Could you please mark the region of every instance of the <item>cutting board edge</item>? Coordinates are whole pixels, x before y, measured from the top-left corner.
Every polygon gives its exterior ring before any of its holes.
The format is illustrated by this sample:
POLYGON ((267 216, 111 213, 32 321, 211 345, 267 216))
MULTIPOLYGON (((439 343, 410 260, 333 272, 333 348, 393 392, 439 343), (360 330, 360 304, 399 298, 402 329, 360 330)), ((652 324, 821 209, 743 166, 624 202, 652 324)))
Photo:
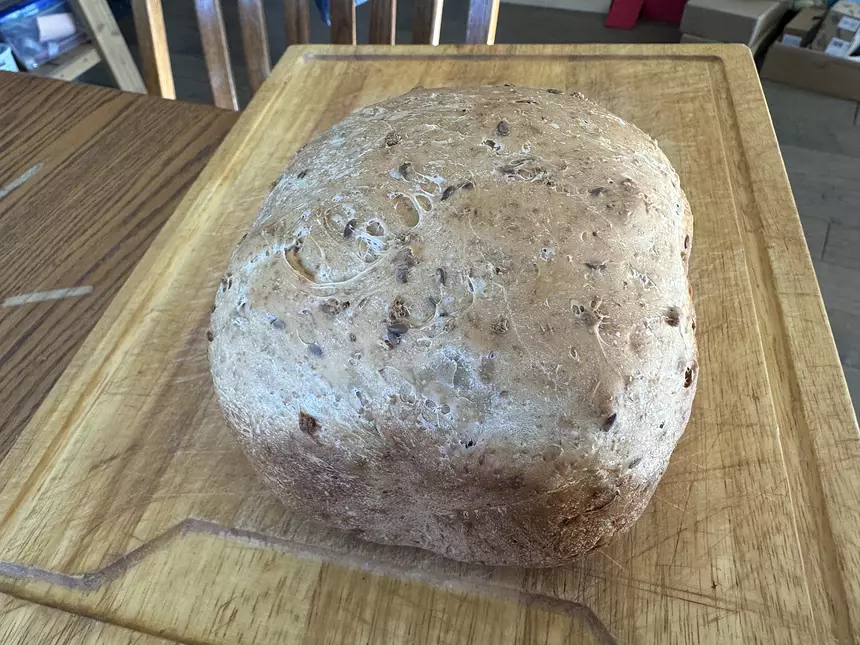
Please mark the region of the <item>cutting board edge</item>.
POLYGON ((792 503, 798 536, 799 556, 807 562, 813 549, 822 555, 821 574, 826 582, 837 631, 835 635, 821 632, 822 641, 835 636, 844 643, 860 638, 860 585, 847 579, 844 573, 860 567, 860 546, 851 538, 860 531, 860 518, 843 510, 860 506, 860 498, 856 489, 846 488, 834 463, 853 463, 855 476, 860 472, 860 430, 844 377, 816 379, 816 367, 826 355, 832 364, 840 364, 832 332, 823 339, 816 330, 830 327, 803 230, 759 77, 751 60, 736 49, 724 57, 723 72, 729 92, 725 99, 733 106, 736 134, 743 145, 733 152, 741 155, 741 171, 751 179, 754 208, 743 208, 737 213, 742 227, 751 290, 756 306, 755 316, 768 377, 770 398, 777 421, 787 477, 792 484, 792 503), (807 494, 815 495, 814 501, 824 505, 826 511, 809 516, 799 504, 807 494), (802 300, 804 304, 815 303, 801 312, 785 308, 802 300), (842 453, 838 460, 833 458, 834 446, 842 453), (791 225, 787 227, 785 213, 792 213, 791 225), (822 417, 832 421, 824 426, 819 421, 822 417), (790 294, 798 298, 780 298, 779 294, 790 294), (801 478, 806 486, 797 486, 801 478), (786 442, 794 443, 792 451, 786 442))

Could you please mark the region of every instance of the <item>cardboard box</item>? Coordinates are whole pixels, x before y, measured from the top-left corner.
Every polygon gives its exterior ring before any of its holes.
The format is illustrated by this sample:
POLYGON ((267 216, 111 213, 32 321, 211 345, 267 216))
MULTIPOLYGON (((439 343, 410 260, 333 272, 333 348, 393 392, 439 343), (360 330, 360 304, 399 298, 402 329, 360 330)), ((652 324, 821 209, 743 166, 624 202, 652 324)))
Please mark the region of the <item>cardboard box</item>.
POLYGON ((688 0, 679 29, 685 33, 721 42, 746 44, 751 47, 765 40, 777 30, 782 19, 788 11, 788 6, 776 0, 688 0))
POLYGON ((832 56, 843 57, 852 53, 860 44, 860 3, 847 0, 839 0, 826 14, 818 31, 809 48, 818 51, 824 52, 832 56))
POLYGON ((794 18, 792 18, 783 31, 780 42, 787 46, 806 47, 811 41, 815 35, 826 12, 824 9, 806 8, 800 11, 794 18))
POLYGON ((813 49, 794 47, 775 42, 768 52, 761 71, 762 78, 807 90, 854 101, 860 101, 860 56, 844 58, 838 58, 813 49))

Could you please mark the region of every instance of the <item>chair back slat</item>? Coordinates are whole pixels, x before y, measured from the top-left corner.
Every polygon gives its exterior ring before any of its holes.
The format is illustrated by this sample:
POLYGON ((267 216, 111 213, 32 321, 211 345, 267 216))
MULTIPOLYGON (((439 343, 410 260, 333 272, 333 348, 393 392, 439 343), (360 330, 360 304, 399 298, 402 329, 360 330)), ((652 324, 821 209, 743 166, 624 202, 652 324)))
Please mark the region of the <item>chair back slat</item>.
POLYGON ((466 43, 473 44, 494 44, 500 0, 470 0, 467 23, 466 43))
MULTIPOLYGON (((169 55, 162 0, 131 0, 140 49, 143 76, 148 92, 167 98, 175 98, 175 88, 169 55)), ((220 0, 194 0, 205 61, 215 106, 238 111, 238 101, 220 0)), ((246 66, 252 92, 256 92, 272 71, 263 0, 236 0, 246 66)), ((494 44, 500 0, 469 0, 466 42, 472 44, 494 44)), ((415 0, 411 42, 418 44, 439 45, 444 0, 415 0)), ((396 0, 370 0, 369 43, 394 45, 396 38, 396 0)), ((331 43, 357 45, 355 0, 330 0, 331 43)), ((284 0, 288 45, 310 43, 310 0, 284 0)))
POLYGON ((309 4, 309 0, 285 0, 286 31, 287 31, 288 44, 305 44, 310 42, 309 23, 310 17, 309 4))
POLYGON ((140 54, 143 78, 148 93, 175 100, 175 89, 167 42, 166 31, 161 0, 133 0, 132 7, 140 54))
POLYGON ((369 41, 372 44, 382 44, 395 45, 396 17, 396 6, 397 0, 371 0, 370 5, 370 18, 369 41))
POLYGON ((440 36, 443 0, 415 0, 415 4, 412 31, 412 42, 415 44, 425 44, 438 45, 440 36))
POLYGON ((261 0, 238 0, 239 18, 246 64, 251 89, 254 94, 271 72, 271 63, 265 17, 261 0))
POLYGON ((356 18, 355 5, 353 0, 330 0, 331 36, 331 42, 334 44, 348 44, 353 45, 357 43, 356 30, 356 18))
POLYGON ((195 5, 205 61, 209 76, 214 102, 216 106, 227 109, 238 110, 238 103, 233 75, 230 65, 230 59, 221 7, 220 0, 195 0, 195 5))

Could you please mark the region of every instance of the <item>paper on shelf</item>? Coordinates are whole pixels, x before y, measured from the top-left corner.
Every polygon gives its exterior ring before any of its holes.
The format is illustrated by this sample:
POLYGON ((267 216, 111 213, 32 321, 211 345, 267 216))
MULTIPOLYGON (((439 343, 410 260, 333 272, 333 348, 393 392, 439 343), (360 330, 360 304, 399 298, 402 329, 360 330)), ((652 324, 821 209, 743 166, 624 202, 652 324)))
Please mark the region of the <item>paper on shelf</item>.
POLYGON ((73 35, 77 31, 73 15, 70 13, 57 13, 53 14, 43 15, 36 18, 39 42, 58 41, 73 35))

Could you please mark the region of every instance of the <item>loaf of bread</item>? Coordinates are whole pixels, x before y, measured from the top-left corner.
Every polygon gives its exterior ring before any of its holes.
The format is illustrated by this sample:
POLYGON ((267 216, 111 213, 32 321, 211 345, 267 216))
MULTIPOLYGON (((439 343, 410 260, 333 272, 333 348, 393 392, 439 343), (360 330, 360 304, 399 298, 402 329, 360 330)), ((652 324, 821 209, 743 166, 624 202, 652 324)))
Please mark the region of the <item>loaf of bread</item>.
POLYGON ((416 90, 353 113, 300 150, 272 190, 250 232, 239 242, 218 292, 209 335, 212 378, 223 411, 255 470, 290 510, 378 542, 422 547, 459 560, 501 565, 552 566, 595 549, 630 527, 646 506, 687 423, 697 383, 695 320, 686 270, 693 232, 691 212, 675 171, 656 143, 639 129, 577 93, 509 86, 416 90))

